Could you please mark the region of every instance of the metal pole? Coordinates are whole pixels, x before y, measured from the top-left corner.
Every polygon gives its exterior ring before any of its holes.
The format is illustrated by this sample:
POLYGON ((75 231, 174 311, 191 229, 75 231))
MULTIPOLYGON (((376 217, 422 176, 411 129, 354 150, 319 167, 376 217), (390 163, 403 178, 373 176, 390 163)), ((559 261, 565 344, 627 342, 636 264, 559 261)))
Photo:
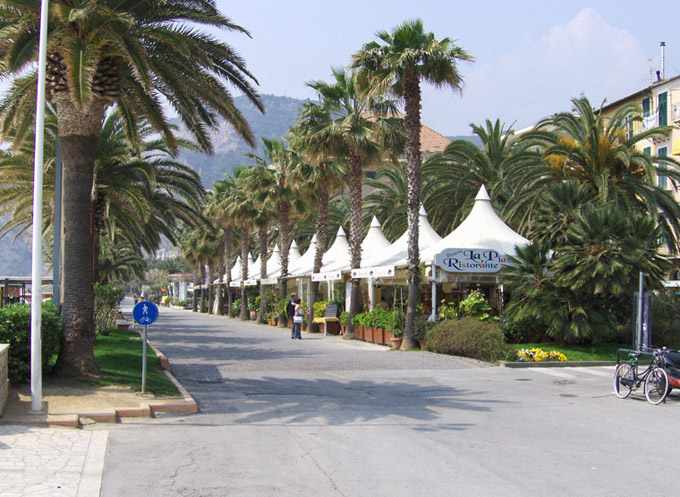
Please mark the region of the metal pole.
POLYGON ((644 273, 640 271, 639 280, 639 286, 638 303, 637 301, 638 308, 636 324, 636 347, 638 350, 642 350, 644 346, 642 333, 643 323, 644 299, 644 273))
POLYGON ((431 315, 428 321, 436 322, 437 318, 437 299, 436 276, 436 266, 433 262, 432 267, 432 306, 431 315))
POLYGON ((60 307, 60 276, 61 268, 60 264, 61 258, 61 235, 62 231, 61 226, 62 194, 62 158, 60 138, 57 133, 56 140, 54 179, 54 203, 53 244, 53 302, 58 310, 60 307))
POLYGON ((147 359, 147 354, 146 350, 147 346, 147 334, 148 326, 144 325, 143 328, 143 333, 142 356, 142 383, 141 392, 145 394, 146 388, 146 381, 147 359))
POLYGON ((42 279, 42 224, 43 150, 44 140, 46 51, 48 22, 48 0, 42 0, 41 6, 39 53, 37 87, 35 137, 34 164, 33 221, 32 252, 32 286, 31 313, 31 407, 32 411, 43 411, 42 384, 41 329, 42 279))

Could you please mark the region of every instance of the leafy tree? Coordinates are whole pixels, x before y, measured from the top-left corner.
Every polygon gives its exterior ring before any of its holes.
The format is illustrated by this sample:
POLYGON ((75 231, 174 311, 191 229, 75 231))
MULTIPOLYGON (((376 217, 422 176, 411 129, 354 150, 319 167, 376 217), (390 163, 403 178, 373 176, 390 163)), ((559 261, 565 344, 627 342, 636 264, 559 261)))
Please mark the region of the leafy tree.
POLYGON ((670 253, 677 253, 677 241, 680 234, 680 207, 672 192, 659 187, 656 176, 667 177, 674 190, 680 186, 680 163, 673 158, 645 154, 638 146, 647 140, 666 139, 671 129, 667 127, 658 127, 636 133, 628 133, 629 123, 641 122, 642 118, 641 108, 633 104, 621 106, 610 118, 601 110, 595 111, 586 97, 572 99, 573 112, 563 112, 547 118, 537 124, 538 131, 533 133, 541 147, 544 160, 513 169, 508 175, 508 182, 514 192, 513 203, 507 214, 521 216, 523 230, 531 229, 536 206, 547 185, 573 180, 593 192, 598 203, 616 205, 622 215, 633 213, 653 215, 660 226, 670 253))
POLYGON ((471 56, 449 38, 437 40, 433 33, 424 32, 422 20, 407 21, 394 28, 392 33, 381 31, 376 34, 382 43, 368 42, 353 58, 353 67, 361 69, 375 85, 376 91, 391 94, 403 100, 405 108, 405 125, 408 196, 407 200, 409 240, 408 247, 408 278, 409 288, 407 318, 401 350, 417 348, 418 344, 413 338, 413 330, 420 287, 418 225, 421 200, 421 144, 420 139, 421 81, 458 91, 462 89, 462 80, 457 67, 459 62, 472 60, 471 56))
POLYGON ((511 195, 505 178, 509 171, 515 169, 520 170, 530 164, 541 161, 540 155, 530 147, 534 146, 533 134, 515 135, 512 127, 508 128, 499 120, 492 122, 487 119, 484 126, 471 124, 472 131, 481 141, 481 148, 469 140, 456 140, 449 144, 443 152, 434 154, 426 160, 423 167, 424 203, 428 210, 432 224, 440 233, 449 233, 466 218, 473 206, 475 197, 481 186, 485 185, 492 201, 499 212, 505 208, 511 195))
MULTIPOLYGON (((92 257, 92 242, 89 223, 97 144, 106 110, 115 101, 120 106, 127 132, 135 133, 141 115, 160 133, 171 151, 176 152, 177 143, 162 106, 164 100, 170 103, 203 150, 211 150, 208 131, 217 124, 217 114, 223 117, 252 145, 254 141, 250 129, 233 102, 225 82, 245 94, 257 108, 263 108, 253 85, 255 79, 246 69, 244 60, 229 46, 196 29, 200 25, 248 34, 245 30, 220 14, 213 0, 157 2, 147 0, 132 2, 77 2, 54 0, 49 11, 48 63, 47 67, 48 99, 55 103, 64 159, 64 226, 68 235, 65 239, 63 272, 64 276, 63 336, 58 368, 64 374, 96 374, 99 370, 93 351, 94 339, 92 265, 82 263, 92 257)), ((34 114, 40 3, 15 0, 0 1, 0 28, 4 32, 0 44, 0 76, 16 78, 0 107, 2 136, 15 127, 15 146, 19 144, 34 114)))

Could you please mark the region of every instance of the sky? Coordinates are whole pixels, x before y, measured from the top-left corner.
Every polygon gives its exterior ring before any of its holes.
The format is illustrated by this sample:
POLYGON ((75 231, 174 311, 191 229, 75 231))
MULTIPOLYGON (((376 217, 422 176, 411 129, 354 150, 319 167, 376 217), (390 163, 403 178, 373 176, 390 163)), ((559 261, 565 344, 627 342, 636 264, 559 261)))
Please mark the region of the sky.
POLYGON ((421 18, 426 31, 433 32, 437 38, 449 37, 476 59, 474 63, 463 63, 458 67, 465 83, 461 94, 429 87, 423 87, 422 123, 447 136, 471 134, 469 124, 498 119, 517 130, 530 126, 545 116, 570 109, 572 98, 585 94, 596 107, 606 100, 611 102, 648 86, 660 66, 660 42, 666 42, 665 78, 680 75, 680 30, 677 26, 680 12, 680 1, 658 0, 650 4, 629 0, 556 2, 543 0, 539 1, 343 0, 216 0, 219 10, 234 22, 248 30, 252 38, 233 32, 221 32, 217 35, 245 58, 248 68, 258 80, 260 93, 314 99, 314 92, 304 84, 313 80, 331 81, 331 67, 347 66, 353 54, 367 42, 375 40, 376 31, 388 31, 408 19, 421 18))

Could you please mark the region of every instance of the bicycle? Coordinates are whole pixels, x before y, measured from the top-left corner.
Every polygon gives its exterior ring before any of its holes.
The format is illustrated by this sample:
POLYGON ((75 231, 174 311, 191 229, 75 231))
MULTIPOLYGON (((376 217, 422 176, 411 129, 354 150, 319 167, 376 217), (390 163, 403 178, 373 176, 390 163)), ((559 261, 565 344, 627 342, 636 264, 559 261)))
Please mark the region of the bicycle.
POLYGON ((630 394, 644 383, 644 393, 648 402, 654 405, 658 405, 665 400, 671 388, 665 366, 664 356, 667 352, 665 348, 651 351, 638 351, 620 348, 617 352, 617 365, 614 377, 614 389, 617 396, 623 399, 627 398, 630 394), (639 357, 652 357, 649 364, 641 373, 639 369, 639 357), (620 354, 628 353, 628 362, 621 362, 620 354))

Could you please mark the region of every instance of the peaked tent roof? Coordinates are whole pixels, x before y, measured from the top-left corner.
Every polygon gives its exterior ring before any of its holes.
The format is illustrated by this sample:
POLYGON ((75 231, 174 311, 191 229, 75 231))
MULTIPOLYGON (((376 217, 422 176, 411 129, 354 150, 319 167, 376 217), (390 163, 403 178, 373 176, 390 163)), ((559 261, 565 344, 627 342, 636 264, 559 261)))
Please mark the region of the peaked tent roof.
MULTIPOLYGON (((268 262, 268 265, 271 261, 274 269, 270 272, 269 269, 269 264, 267 268, 268 272, 268 278, 281 277, 280 252, 277 245, 272 254, 272 256, 268 262), (273 263, 272 258, 276 255, 276 259, 273 263)), ((289 276, 291 273, 291 268, 294 268, 302 257, 297 247, 297 243, 294 239, 289 250, 288 265, 288 270, 289 276)))
MULTIPOLYGON (((382 252, 373 254, 370 258, 362 259, 362 267, 368 267, 387 266, 391 265, 400 266, 406 265, 408 254, 408 230, 388 248, 382 252)), ((442 239, 431 226, 427 218, 426 211, 421 204, 419 215, 419 249, 421 252, 440 241, 442 239)))
POLYGON ((310 242, 310 244, 306 252, 293 264, 289 264, 289 275, 294 276, 305 274, 308 267, 313 267, 316 248, 318 243, 316 234, 314 234, 310 242))
POLYGON ((424 261, 432 260, 435 255, 445 250, 454 248, 493 249, 502 254, 515 256, 515 246, 525 246, 530 244, 529 240, 521 236, 506 225, 496 213, 493 208, 486 188, 482 185, 475 199, 475 203, 468 217, 452 232, 440 241, 423 251, 420 259, 424 261))
MULTIPOLYGON (((321 272, 325 272, 339 269, 335 266, 345 267, 350 265, 351 258, 350 250, 346 234, 342 226, 340 226, 336 235, 335 241, 327 251, 323 255, 321 272)), ((311 274, 312 270, 308 273, 311 274)))

